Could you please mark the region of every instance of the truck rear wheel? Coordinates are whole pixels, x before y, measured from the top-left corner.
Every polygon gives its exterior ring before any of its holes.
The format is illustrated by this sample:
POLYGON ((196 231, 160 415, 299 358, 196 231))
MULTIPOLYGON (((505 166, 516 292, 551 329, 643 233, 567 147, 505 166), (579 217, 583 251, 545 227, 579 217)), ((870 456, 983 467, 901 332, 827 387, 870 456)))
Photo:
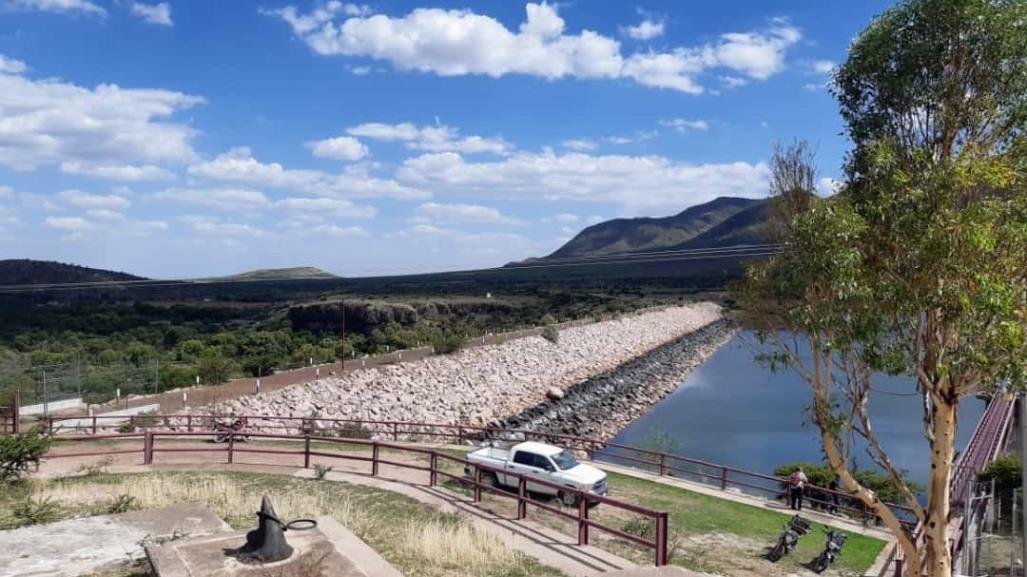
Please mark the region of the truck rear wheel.
POLYGON ((499 484, 498 479, 495 473, 489 472, 484 472, 482 475, 482 480, 486 485, 494 488, 498 488, 499 484))
POLYGON ((569 507, 577 506, 580 499, 578 495, 564 492, 559 492, 558 497, 563 504, 569 507))

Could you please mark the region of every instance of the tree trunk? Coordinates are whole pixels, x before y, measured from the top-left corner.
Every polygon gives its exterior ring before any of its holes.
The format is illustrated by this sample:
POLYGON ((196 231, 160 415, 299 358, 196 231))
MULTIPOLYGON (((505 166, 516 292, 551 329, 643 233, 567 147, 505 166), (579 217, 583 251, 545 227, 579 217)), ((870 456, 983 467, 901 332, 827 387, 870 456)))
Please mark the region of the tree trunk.
POLYGON ((952 577, 952 561, 949 546, 948 524, 950 509, 950 485, 953 462, 958 399, 955 395, 932 395, 932 430, 934 439, 931 458, 931 473, 928 488, 928 503, 924 531, 924 543, 927 562, 926 565, 928 577, 952 577))

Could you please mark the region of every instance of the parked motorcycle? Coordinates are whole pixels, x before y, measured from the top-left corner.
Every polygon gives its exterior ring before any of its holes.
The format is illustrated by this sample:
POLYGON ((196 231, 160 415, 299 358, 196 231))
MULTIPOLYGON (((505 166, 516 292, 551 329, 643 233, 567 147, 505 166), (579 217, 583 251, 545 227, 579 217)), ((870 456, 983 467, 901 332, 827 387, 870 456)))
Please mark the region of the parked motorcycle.
POLYGON ((248 425, 246 417, 239 417, 229 423, 225 423, 218 421, 214 421, 213 428, 215 433, 214 442, 219 443, 228 442, 230 438, 234 437, 235 441, 249 441, 249 436, 241 433, 248 425))
POLYGON ((812 570, 817 573, 821 573, 829 567, 837 558, 847 540, 847 535, 833 531, 827 531, 827 541, 824 551, 814 560, 812 570))
POLYGON ((793 550, 797 544, 799 537, 810 532, 811 528, 810 522, 795 514, 791 519, 783 532, 780 536, 777 543, 766 556, 772 562, 777 562, 784 556, 793 550))

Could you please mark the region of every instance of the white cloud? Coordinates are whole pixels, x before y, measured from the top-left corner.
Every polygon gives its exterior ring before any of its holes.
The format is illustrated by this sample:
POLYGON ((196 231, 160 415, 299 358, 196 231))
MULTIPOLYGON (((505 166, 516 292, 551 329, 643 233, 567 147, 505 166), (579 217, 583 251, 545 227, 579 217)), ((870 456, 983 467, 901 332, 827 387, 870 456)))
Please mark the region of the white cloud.
POLYGON ((299 191, 313 195, 343 198, 368 198, 383 197, 403 199, 423 199, 429 197, 429 193, 401 184, 393 180, 384 180, 356 172, 329 173, 310 169, 288 169, 277 163, 263 163, 255 159, 248 148, 238 146, 212 160, 190 166, 188 170, 190 175, 215 180, 250 184, 299 191))
POLYGON ((724 87, 731 89, 732 88, 738 88, 746 85, 750 82, 747 79, 733 76, 720 76, 719 79, 724 87))
POLYGON ((320 224, 308 230, 313 234, 334 236, 337 237, 361 237, 366 238, 371 236, 369 232, 365 229, 357 226, 342 226, 331 224, 320 224))
POLYGON ((331 198, 307 198, 297 197, 279 200, 275 203, 274 208, 301 215, 309 215, 318 219, 325 217, 333 217, 367 219, 373 219, 377 213, 375 207, 357 205, 349 201, 331 198))
POLYGON ((1 54, 0 55, 0 73, 5 74, 21 74, 28 70, 27 65, 22 61, 7 57, 1 54))
POLYGON ((419 206, 417 210, 418 218, 427 222, 458 223, 520 224, 519 220, 504 215, 496 208, 478 205, 456 203, 452 204, 441 204, 430 201, 419 206))
POLYGON ((691 120, 680 118, 676 118, 668 120, 660 120, 659 125, 671 128, 682 133, 692 130, 707 131, 709 128, 709 123, 704 120, 691 120))
POLYGON ((180 219, 189 225, 195 232, 206 235, 226 237, 248 237, 255 238, 265 236, 265 232, 258 228, 246 224, 223 221, 214 217, 204 216, 187 216, 180 219))
POLYGON ((166 26, 172 26, 173 24, 171 17, 171 9, 169 3, 163 2, 153 5, 137 2, 132 2, 130 9, 131 13, 148 23, 166 26))
POLYGON ((663 35, 665 26, 663 22, 647 18, 637 25, 628 27, 624 30, 625 34, 631 38, 638 40, 649 40, 663 35))
POLYGON ((77 12, 93 14, 103 16, 107 13, 105 9, 90 1, 86 0, 9 0, 8 5, 17 9, 35 10, 62 13, 72 13, 77 12))
POLYGON ((125 218, 124 214, 120 212, 108 209, 100 208, 95 209, 86 210, 86 213, 89 217, 104 220, 121 220, 125 218))
POLYGON ((44 221, 45 226, 67 233, 80 234, 95 228, 93 223, 81 217, 47 217, 44 221))
POLYGON ((750 164, 745 162, 693 165, 677 162, 658 156, 591 155, 579 153, 557 154, 547 151, 540 153, 520 153, 496 162, 469 162, 456 153, 428 154, 406 160, 396 173, 400 181, 438 193, 494 198, 562 200, 621 204, 627 213, 646 214, 657 210, 676 211, 721 196, 738 196, 756 198, 765 196, 768 168, 764 163, 750 164))
POLYGON ((71 189, 62 191, 58 194, 58 198, 63 202, 73 207, 88 209, 105 209, 119 211, 126 209, 131 206, 131 200, 115 194, 96 194, 88 193, 78 190, 71 189))
POLYGON ((9 199, 14 199, 14 190, 12 187, 4 185, 0 185, 0 199, 4 200, 9 199))
POLYGON ((587 225, 594 225, 607 219, 603 217, 598 215, 589 215, 585 220, 587 225))
POLYGON ((813 73, 828 75, 832 73, 837 65, 835 62, 828 60, 814 60, 809 63, 810 69, 813 73))
POLYGON ((553 217, 557 222, 566 223, 577 223, 579 219, 578 215, 562 213, 564 214, 558 214, 553 217))
POLYGON ((195 155, 190 143, 195 132, 190 126, 166 120, 175 113, 203 102, 203 98, 161 89, 124 89, 114 85, 101 85, 91 89, 55 80, 34 81, 16 74, 0 74, 0 164, 19 170, 30 170, 42 166, 73 162, 89 165, 114 165, 190 161, 195 155))
POLYGON ((205 207, 228 211, 251 211, 265 208, 270 204, 267 198, 261 191, 237 188, 220 188, 204 189, 182 188, 170 188, 156 193, 152 196, 157 199, 188 205, 205 207))
POLYGON ((507 154, 513 148, 511 144, 499 137, 483 137, 475 135, 462 137, 458 129, 444 125, 418 127, 411 123, 390 124, 378 123, 366 123, 346 129, 347 134, 376 140, 404 142, 407 148, 432 152, 441 152, 448 151, 464 153, 480 153, 507 154))
POLYGON ((844 183, 833 178, 829 177, 823 177, 818 182, 817 190, 818 194, 825 197, 833 195, 841 191, 844 185, 844 183))
MULTIPOLYGON (((494 18, 467 10, 447 10, 436 8, 417 8, 401 18, 379 14, 347 17, 339 4, 331 4, 301 15, 294 6, 262 12, 285 19, 295 33, 317 54, 365 57, 390 62, 395 69, 431 72, 441 76, 526 74, 550 79, 569 77, 592 79, 631 79, 643 85, 699 94, 703 90, 696 77, 710 68, 724 67, 757 79, 764 79, 783 69, 785 52, 801 38, 799 30, 782 19, 774 20, 768 30, 724 34, 716 42, 664 52, 642 52, 625 56, 617 40, 589 30, 569 35, 555 5, 527 3, 525 20, 517 30, 511 30, 494 18)), ((659 24, 639 26, 638 34, 653 36, 658 32, 659 24)))
POLYGON ((352 137, 344 136, 308 143, 312 150, 313 155, 318 157, 323 158, 345 161, 354 161, 359 160, 369 155, 369 151, 367 147, 357 139, 352 137))
POLYGON ((599 146, 595 142, 589 139, 573 139, 564 141, 560 144, 566 148, 577 151, 587 151, 594 150, 599 146))
POLYGON ((174 178, 174 174, 167 170, 155 165, 103 165, 72 161, 61 163, 60 170, 64 173, 118 181, 131 182, 153 180, 169 180, 174 178))

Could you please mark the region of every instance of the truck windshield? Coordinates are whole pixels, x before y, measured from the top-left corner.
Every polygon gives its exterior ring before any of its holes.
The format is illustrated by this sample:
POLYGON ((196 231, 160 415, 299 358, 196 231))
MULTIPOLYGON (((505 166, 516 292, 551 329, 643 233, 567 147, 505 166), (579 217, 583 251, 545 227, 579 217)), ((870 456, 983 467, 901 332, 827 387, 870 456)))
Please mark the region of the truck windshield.
POLYGON ((573 455, 567 451, 563 451, 551 457, 559 469, 564 470, 572 469, 579 464, 573 455))

